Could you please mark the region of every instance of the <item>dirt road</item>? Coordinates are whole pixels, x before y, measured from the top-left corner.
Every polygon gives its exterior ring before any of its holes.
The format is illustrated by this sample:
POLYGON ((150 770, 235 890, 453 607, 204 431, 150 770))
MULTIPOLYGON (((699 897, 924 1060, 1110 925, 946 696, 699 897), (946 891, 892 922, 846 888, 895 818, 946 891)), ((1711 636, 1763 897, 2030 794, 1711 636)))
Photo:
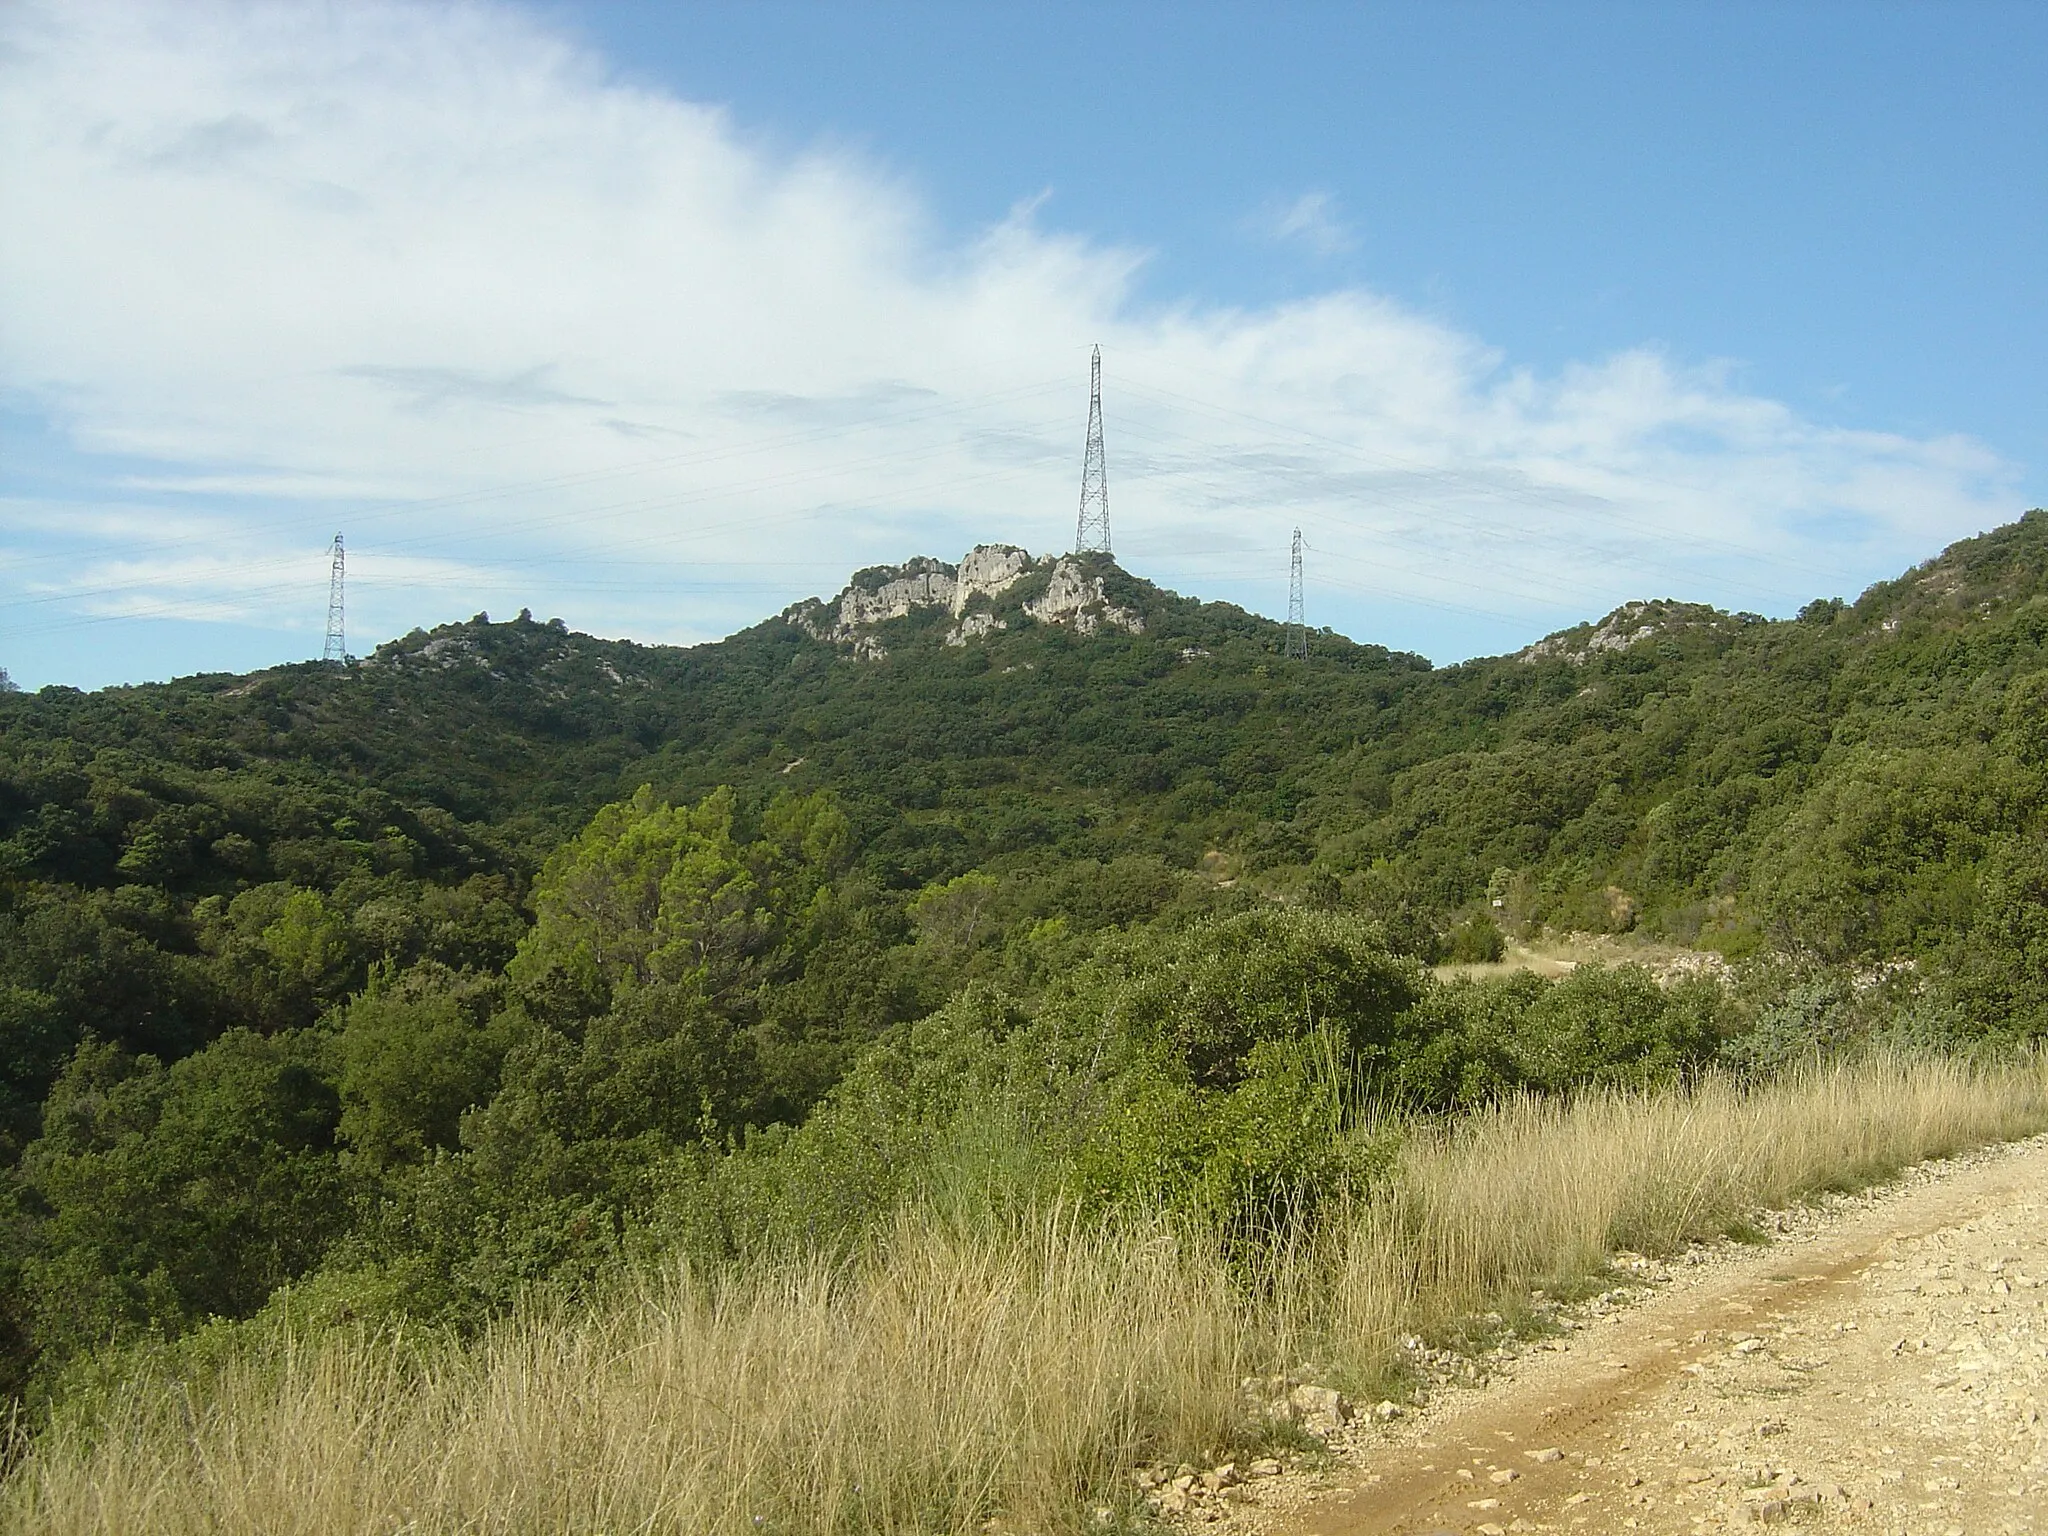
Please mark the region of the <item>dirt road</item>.
MULTIPOLYGON (((1640 1304, 1610 1311, 1517 1358, 1512 1379, 1446 1397, 1411 1422, 1359 1432, 1327 1491, 1290 1511, 1240 1509, 1263 1529, 1303 1536, 1556 1531, 1673 1533, 1782 1522, 1936 1536, 2035 1531, 2048 1488, 2048 1137, 1936 1167, 1874 1197, 1787 1222, 1793 1234, 1765 1246, 1680 1266, 1640 1304)), ((1259 1504, 1294 1503, 1282 1480, 1245 1496, 1259 1504)))

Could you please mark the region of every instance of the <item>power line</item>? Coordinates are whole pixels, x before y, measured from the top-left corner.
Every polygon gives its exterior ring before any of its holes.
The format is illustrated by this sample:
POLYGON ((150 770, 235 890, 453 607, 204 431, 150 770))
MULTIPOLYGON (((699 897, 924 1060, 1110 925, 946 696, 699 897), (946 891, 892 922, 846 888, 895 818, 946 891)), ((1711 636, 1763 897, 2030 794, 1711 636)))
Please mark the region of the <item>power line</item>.
MULTIPOLYGON (((668 541, 685 543, 739 531, 800 522, 828 512, 844 515, 865 511, 885 511, 894 502, 872 499, 807 506, 764 517, 754 516, 699 527, 685 534, 665 532, 636 539, 610 541, 614 550, 668 541)), ((33 625, 0 626, 0 639, 142 619, 193 618, 189 602, 173 601, 122 607, 120 611, 37 620, 33 625)), ((150 580, 0 603, 0 615, 12 607, 127 596, 161 588, 161 577, 150 580)), ((565 558, 557 553, 518 558, 497 558, 466 584, 473 589, 486 577, 500 577, 505 570, 537 565, 560 566, 565 558)), ((244 605, 304 593, 299 579, 236 589, 232 598, 244 605)), ((955 477, 942 482, 947 490, 1014 479, 1036 472, 1033 466, 1004 465, 964 479, 955 477)), ((358 586, 365 580, 378 587, 425 587, 438 589, 448 584, 415 579, 411 582, 380 580, 375 570, 366 577, 359 568, 356 579, 358 586)), ((237 572, 302 565, 303 555, 262 562, 238 561, 237 572)), ((371 554, 380 556, 427 540, 403 540, 373 548, 371 554)), ((707 491, 695 496, 672 500, 670 506, 707 498, 716 491, 707 491)), ((548 589, 576 590, 578 584, 549 581, 548 589)), ((722 562, 690 561, 692 567, 722 562)), ((632 564, 644 570, 649 562, 635 560, 632 564)))
MULTIPOLYGON (((1376 487, 1373 494, 1382 507, 1406 505, 1414 514, 1427 517, 1434 532, 1456 527, 1497 547, 1512 541, 1531 549, 1571 549, 1578 576, 1604 568, 1661 572, 1662 578, 1692 579, 1698 568, 1639 541, 1649 530, 1610 510, 1601 514, 1621 524, 1616 537, 1637 536, 1636 544, 1596 543, 1566 527, 1538 528, 1518 522, 1494 523, 1392 487, 1376 487)), ((1493 590, 1507 597, 1559 606, 1560 591, 1546 587, 1544 594, 1499 592, 1473 580, 1471 561, 1444 553, 1444 542, 1421 530, 1355 519, 1326 506, 1315 517, 1366 534, 1378 544, 1399 543, 1423 553, 1427 563, 1452 566, 1454 583, 1462 589, 1493 590)), ((1126 470, 1126 486, 1134 474, 1139 481, 1170 479, 1199 486, 1220 504, 1241 502, 1243 491, 1217 478, 1217 472, 1157 462, 1151 469, 1126 470)), ((1147 420, 1119 420, 1122 434, 1169 447, 1178 442, 1213 451, 1213 442, 1147 420)), ((1748 565, 1792 565, 1792 558, 1688 534, 1688 544, 1704 544, 1741 557, 1748 565)), ((1559 513, 1574 509, 1567 499, 1523 491, 1513 498, 1559 513)), ((1803 600, 1806 594, 1749 577, 1750 589, 1791 601, 1803 600)), ((1283 481, 1294 471, 1285 464, 1261 466, 1260 474, 1283 481)), ((1453 470, 1435 476, 1449 486, 1467 480, 1475 493, 1480 483, 1453 470)), ((1192 401, 1203 409, 1255 422, 1261 419, 1192 401)), ((1346 447, 1364 461, 1374 456, 1346 447)), ((1142 396, 1151 392, 1143 385, 1132 386, 1142 396)), ((1343 448, 1336 439, 1316 439, 1343 448)))
MULTIPOLYGON (((872 414, 855 421, 801 430, 732 445, 617 464, 599 469, 574 472, 429 497, 386 499, 368 503, 351 513, 356 523, 415 518, 424 511, 468 507, 506 497, 574 488, 660 469, 695 468, 751 454, 764 454, 884 429, 935 421, 1065 388, 1064 381, 1044 380, 957 399, 947 404, 910 411, 872 414)), ((678 499, 672 492, 653 497, 550 515, 517 527, 586 522, 592 512, 627 511, 663 506, 678 499)), ((128 546, 150 552, 215 547, 216 535, 210 534, 128 546)), ((905 456, 898 451, 813 469, 796 478, 809 478, 870 464, 894 462, 905 456)), ((779 471, 771 477, 686 493, 690 499, 787 481, 789 472, 779 471)), ((76 558, 67 550, 29 556, 9 550, 6 563, 10 569, 76 558)), ((914 455, 922 457, 959 448, 957 439, 949 439, 914 455)), ((394 542, 389 548, 428 541, 414 539, 394 542)), ((502 523, 493 525, 495 534, 507 531, 502 523)))
MULTIPOLYGON (((1500 541, 1503 532, 1427 496, 1429 490, 1497 496, 1555 513, 1588 513, 1617 525, 1617 533, 1638 535, 1648 532, 1639 518, 1618 507, 1586 504, 1586 494, 1522 484, 1499 484, 1486 477, 1378 454, 1310 429, 1282 423, 1138 381, 1126 381, 1139 394, 1139 418, 1120 417, 1120 431, 1148 440, 1182 443, 1214 453, 1216 443, 1188 430, 1146 420, 1145 402, 1167 407, 1172 416, 1184 413, 1236 420, 1278 435, 1278 447, 1335 447, 1359 462, 1399 474, 1415 488, 1376 487, 1375 499, 1407 507, 1438 525, 1462 527, 1500 541)), ((1043 384, 1020 386, 937 407, 873 416, 862 422, 809 428, 753 443, 709 449, 408 502, 393 502, 367 514, 372 521, 539 491, 557 493, 660 468, 706 465, 761 452, 762 448, 806 444, 956 415, 998 404, 1014 404, 1049 387, 1043 384)), ((882 464, 902 466, 961 451, 961 441, 952 438, 907 452, 899 449, 795 468, 782 467, 719 485, 623 498, 600 506, 556 510, 498 522, 497 532, 576 525, 658 511, 679 511, 713 499, 735 499, 748 492, 781 491, 813 481, 882 464)), ((1077 550, 1110 548, 1100 397, 1100 346, 1091 351, 1090 414, 1076 542, 1077 550)), ((1462 593, 1489 592, 1514 602, 1544 601, 1533 592, 1500 590, 1474 580, 1471 561, 1443 553, 1420 529, 1376 526, 1332 510, 1318 515, 1370 536, 1377 543, 1403 543, 1428 552, 1444 575, 1415 571, 1420 580, 1448 582, 1462 593)), ((828 510, 823 505, 722 519, 688 530, 674 528, 610 541, 611 550, 667 544, 682 545, 725 536, 731 530, 806 520, 828 510)), ((1281 455, 1279 463, 1177 467, 1169 463, 1136 471, 1139 481, 1178 479, 1209 488, 1218 499, 1240 500, 1240 487, 1219 480, 1254 470, 1286 482, 1296 469, 1281 455)), ((1580 566, 1664 565, 1652 549, 1601 549, 1578 529, 1562 528, 1543 534, 1543 542, 1578 551, 1580 566)), ((0 611, 149 591, 162 585, 161 571, 146 580, 0 601, 0 611)), ((1721 549, 1754 564, 1782 564, 1794 558, 1689 533, 1686 545, 1721 549)), ((948 488, 1031 475, 1035 468, 1010 462, 964 479, 948 479, 948 488)), ((333 547, 331 647, 340 654, 340 538, 333 547)), ((145 611, 81 616, 36 626, 37 630, 156 616, 145 611)), ((378 554, 431 546, 445 536, 436 533, 393 539, 372 552, 378 554)), ((1519 618, 1403 594, 1403 599, 1460 612, 1519 618)), ((1319 566, 1319 578, 1326 587, 1379 593, 1379 588, 1351 586, 1319 566)), ((305 559, 304 555, 271 561, 235 562, 241 574, 305 559)), ((560 555, 493 561, 507 567, 560 562, 560 555)), ((1357 560, 1338 550, 1330 555, 1341 567, 1357 560)), ((236 595, 245 600, 263 595, 259 587, 236 595)), ((1041 438, 1045 452, 1057 459, 1057 447, 1041 438)), ((368 578, 374 586, 386 585, 374 570, 368 578)), ((1690 571, 1686 563, 1673 561, 1668 569, 1690 571)), ((1557 591, 1550 590, 1546 606, 1557 606, 1557 591)), ((834 503, 828 509, 842 514, 852 508, 834 503)), ((1516 572, 1513 560, 1504 562, 1508 575, 1516 572)), ((1127 497, 1130 463, 1124 460, 1127 497)), ((9 564, 28 563, 10 554, 9 564)), ((177 608, 156 610, 171 617, 177 608)))
MULTIPOLYGON (((1299 443, 1336 448, 1360 461, 1419 483, 1469 495, 1516 501, 1555 513, 1603 518, 1630 535, 1657 534, 1658 530, 1644 527, 1638 518, 1594 492, 1545 489, 1539 485, 1482 476, 1365 449, 1356 443, 1302 426, 1277 421, 1138 380, 1126 387, 1163 405, 1189 407, 1296 437, 1299 443)), ((1845 583, 1857 579, 1852 573, 1815 565, 1810 555, 1780 554, 1687 529, 1686 542, 1716 548, 1751 563, 1767 563, 1845 583)), ((1408 502, 1431 519, 1471 522, 1438 503, 1386 487, 1375 490, 1378 496, 1408 502)), ((1697 488, 1629 469, 1628 478, 1684 494, 1697 488)), ((1172 435, 1213 448, 1205 440, 1166 429, 1172 435)), ((1512 471, 1526 481, 1528 472, 1512 471)))
MULTIPOLYGON (((680 509, 716 499, 735 499, 746 493, 777 490, 864 468, 915 463, 956 451, 959 443, 949 440, 907 452, 899 451, 828 463, 797 471, 782 470, 760 477, 645 498, 548 513, 517 520, 499 520, 492 529, 495 536, 573 524, 582 529, 599 520, 646 512, 680 509)), ((756 514, 683 531, 667 530, 635 539, 607 541, 608 549, 667 542, 683 543, 810 517, 842 505, 828 502, 764 516, 756 514)), ((154 590, 164 584, 161 572, 134 581, 0 600, 0 611, 154 590)), ((1033 465, 1004 464, 965 479, 951 474, 940 483, 947 490, 994 480, 1014 479, 1034 471, 1033 465)), ((382 555, 444 543, 447 534, 437 533, 378 542, 373 552, 382 555)), ((261 561, 237 561, 236 568, 242 572, 288 567, 304 560, 302 554, 261 561)), ((564 558, 557 554, 539 555, 524 563, 555 563, 564 558)), ((495 565, 520 565, 520 560, 497 560, 495 565)))
POLYGON ((1101 352, 1098 344, 1093 349, 1091 359, 1090 407, 1081 486, 1075 546, 1075 553, 1097 552, 1106 555, 1112 554, 1101 405, 1101 352))

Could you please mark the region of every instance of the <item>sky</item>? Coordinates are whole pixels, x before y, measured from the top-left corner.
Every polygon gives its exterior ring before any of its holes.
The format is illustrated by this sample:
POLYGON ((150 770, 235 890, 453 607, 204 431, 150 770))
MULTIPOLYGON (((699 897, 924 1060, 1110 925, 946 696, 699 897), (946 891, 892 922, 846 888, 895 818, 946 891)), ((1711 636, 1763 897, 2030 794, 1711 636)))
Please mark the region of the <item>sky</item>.
POLYGON ((334 534, 346 539, 348 649, 487 610, 657 643, 711 640, 841 584, 853 569, 1001 541, 1055 553, 1073 542, 1091 346, 1101 345, 1112 530, 1120 563, 1173 589, 1284 614, 1290 533, 1304 531, 1309 622, 1444 661, 1506 651, 1638 597, 1671 596, 1776 615, 1869 585, 2047 500, 2048 7, 2031 4, 1394 5, 576 4, 110 4, 0 0, 0 662, 17 684, 94 687, 319 656, 334 534))

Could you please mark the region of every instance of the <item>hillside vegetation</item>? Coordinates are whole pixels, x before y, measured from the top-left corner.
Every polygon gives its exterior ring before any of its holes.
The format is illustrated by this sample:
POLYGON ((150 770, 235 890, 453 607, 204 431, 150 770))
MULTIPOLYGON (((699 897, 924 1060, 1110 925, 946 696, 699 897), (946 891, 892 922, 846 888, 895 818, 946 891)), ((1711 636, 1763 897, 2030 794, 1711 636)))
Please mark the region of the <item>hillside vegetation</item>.
POLYGON ((542 1308, 490 1325, 476 1338, 370 1329, 279 1308, 238 1331, 217 1325, 178 1351, 133 1350, 115 1378, 75 1388, 0 1489, 0 1522, 67 1535, 478 1531, 755 1533, 1155 1530, 1130 1469, 1312 1447, 1301 1428, 1260 1417, 1238 1383, 1280 1365, 1363 1392, 1388 1384, 1409 1333, 1459 1342, 1458 1327, 1497 1305, 1540 1330, 1544 1295, 1583 1294, 1618 1243, 1656 1254, 1742 1224, 1754 1207, 1851 1186, 1914 1161, 2048 1126, 2048 1081, 2036 1065, 1984 1070, 1868 1059, 1851 1068, 1799 1072, 1749 1095, 1712 1082, 1693 1094, 1592 1093, 1567 1105, 1515 1101, 1410 1144, 1372 1195, 1282 1253, 1249 1285, 1204 1235, 1153 1217, 1087 1224, 1056 1210, 1029 1221, 964 1224, 925 1213, 894 1222, 851 1263, 794 1254, 719 1273, 665 1265, 581 1308, 542 1308))
MULTIPOLYGON (((479 1371, 548 1308, 606 1307, 548 1344, 650 1327, 618 1287, 678 1284, 731 1327, 754 1306, 851 1306, 931 1244, 1027 1269, 1050 1220, 1075 1258, 1134 1229, 1186 1249, 1170 1285, 1277 1296, 1274 1265, 1364 1241, 1448 1113, 1618 1095, 1744 1091, 1818 1055, 1934 1049, 1993 1055, 2048 1031, 2048 514, 2037 512, 1845 603, 1817 600, 1789 622, 1646 601, 1510 656, 1445 668, 1327 634, 1291 663, 1278 625, 1162 591, 1102 561, 975 553, 1003 584, 971 593, 935 562, 861 573, 847 593, 691 650, 602 641, 524 616, 413 633, 347 669, 310 665, 137 688, 0 695, 0 1349, 8 1387, 85 1462, 106 1383, 205 1374, 289 1335, 339 1373, 427 1370, 452 1425, 471 1411, 438 1364, 377 1364, 382 1339, 431 1337, 479 1371), (1663 980, 1634 965, 1451 984, 1427 968, 1550 929, 1641 935, 1721 953, 1729 977, 1663 980)), ((1928 1117, 1904 1089, 1882 1154, 1737 1190, 1663 1241, 1733 1218, 1736 1206, 2034 1122, 2031 1068, 1988 1067, 1987 1109, 1928 1117)), ((1229 1323, 1201 1382, 1309 1341, 1354 1374, 1378 1370, 1390 1317, 1433 1327, 1548 1257, 1439 1294, 1443 1309, 1229 1323)), ((1093 1449, 1032 1499, 1070 1500, 1140 1436, 1192 1446, 1212 1412, 1159 1382, 1104 1391, 1165 1394, 1181 1427, 1074 1431, 1093 1449)), ((930 1516, 943 1528, 1025 1497, 993 1482, 930 1516)), ((1567 1269, 1621 1237, 1611 1212, 1584 1227, 1567 1269)), ((894 1503, 873 1529, 924 1528, 894 1503)))

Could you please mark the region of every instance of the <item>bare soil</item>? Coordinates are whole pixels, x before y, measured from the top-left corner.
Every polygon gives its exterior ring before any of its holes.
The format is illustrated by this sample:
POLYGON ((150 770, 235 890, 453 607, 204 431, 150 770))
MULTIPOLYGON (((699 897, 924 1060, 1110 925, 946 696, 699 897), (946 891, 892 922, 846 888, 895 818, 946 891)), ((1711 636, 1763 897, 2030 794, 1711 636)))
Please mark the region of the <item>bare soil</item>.
POLYGON ((1661 979, 1725 975, 1729 968, 1720 954, 1628 935, 1548 934, 1538 940, 1509 942, 1501 960, 1494 962, 1450 962, 1431 968, 1438 980, 1492 979, 1526 971, 1553 980, 1583 965, 1641 964, 1661 979))
POLYGON ((1563 1331, 1498 1363, 1491 1380, 1471 1390, 1446 1385, 1393 1425, 1362 1424, 1334 1442, 1331 1466, 1243 1484, 1189 1514, 1204 1529, 1313 1536, 1457 1532, 1699 1532, 1776 1523, 1937 1536, 2035 1531, 2048 1482, 2048 1136, 1917 1169, 1892 1186, 1768 1220, 1781 1234, 1762 1246, 1726 1245, 1659 1267, 1638 1301, 1563 1314, 1563 1331))

